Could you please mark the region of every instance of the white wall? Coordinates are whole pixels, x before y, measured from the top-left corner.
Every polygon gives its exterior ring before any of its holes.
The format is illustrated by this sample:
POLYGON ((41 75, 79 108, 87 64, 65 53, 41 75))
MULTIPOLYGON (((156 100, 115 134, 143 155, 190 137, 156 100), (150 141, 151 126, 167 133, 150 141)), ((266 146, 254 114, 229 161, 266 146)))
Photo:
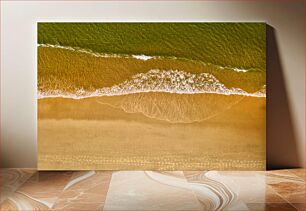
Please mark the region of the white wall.
MULTIPOLYGON (((37 107, 36 100, 36 38, 36 21, 94 21, 98 22, 111 21, 222 21, 228 22, 263 21, 275 28, 275 32, 282 68, 284 72, 285 86, 289 99, 289 105, 296 139, 291 141, 296 141, 299 161, 288 162, 288 165, 304 165, 305 105, 304 99, 305 93, 305 57, 304 6, 303 2, 291 1, 282 1, 278 2, 268 1, 239 1, 171 1, 167 2, 155 1, 136 1, 132 2, 120 1, 111 2, 101 1, 66 1, 1 1, 1 160, 4 167, 36 167, 36 148, 37 118, 36 111, 37 107)), ((278 156, 286 156, 280 151, 278 156)), ((273 159, 277 161, 277 154, 273 159)), ((283 159, 278 162, 287 162, 283 159)), ((279 147, 275 144, 275 150, 279 147)))

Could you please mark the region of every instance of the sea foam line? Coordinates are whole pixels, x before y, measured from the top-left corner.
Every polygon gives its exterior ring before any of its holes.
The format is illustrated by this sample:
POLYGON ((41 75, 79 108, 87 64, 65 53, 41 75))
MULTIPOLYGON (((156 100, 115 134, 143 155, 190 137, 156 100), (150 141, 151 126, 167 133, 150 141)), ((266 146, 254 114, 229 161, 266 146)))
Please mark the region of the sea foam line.
POLYGON ((231 95, 238 95, 250 97, 266 97, 265 93, 260 91, 253 93, 249 93, 242 91, 222 93, 210 91, 208 92, 192 92, 194 93, 187 92, 176 92, 172 91, 156 90, 152 91, 148 90, 142 91, 142 90, 130 92, 124 92, 120 93, 110 94, 103 93, 103 90, 98 89, 92 92, 86 92, 82 89, 76 91, 85 94, 80 95, 68 92, 61 91, 59 90, 55 90, 47 92, 38 91, 37 95, 38 99, 51 98, 63 98, 78 99, 82 99, 95 97, 110 96, 117 96, 133 94, 146 93, 160 93, 181 94, 210 94, 231 95))
MULTIPOLYGON (((90 49, 86 49, 78 47, 65 46, 49 44, 38 44, 38 47, 54 48, 63 49, 76 52, 88 54, 95 57, 108 58, 130 58, 137 59, 145 61, 153 59, 170 59, 175 60, 179 59, 186 60, 194 62, 198 62, 200 61, 193 60, 191 59, 181 58, 173 56, 150 56, 142 54, 138 55, 121 54, 117 54, 101 53, 95 52, 90 49)), ((200 63, 204 65, 211 65, 222 70, 227 69, 229 69, 236 72, 240 72, 245 73, 251 71, 249 70, 235 67, 231 67, 227 66, 226 67, 214 64, 200 62, 200 63)))
POLYGON ((239 95, 255 97, 266 97, 265 87, 254 93, 249 93, 239 88, 228 88, 217 79, 214 75, 207 73, 195 74, 178 70, 165 70, 153 69, 145 73, 140 73, 133 76, 132 79, 124 81, 123 83, 109 87, 104 87, 93 91, 89 91, 82 88, 77 89, 74 93, 58 90, 40 91, 38 94, 38 98, 47 98, 58 97, 78 99, 103 96, 114 96, 132 94, 140 93, 157 92, 184 94, 201 94, 206 93, 210 94, 233 95, 239 95))
POLYGON ((132 58, 146 61, 147 60, 156 58, 160 58, 156 56, 149 56, 141 54, 142 55, 136 55, 120 54, 116 54, 98 53, 93 51, 89 49, 85 49, 77 47, 63 46, 59 45, 45 44, 38 44, 38 47, 45 47, 63 49, 88 54, 95 57, 110 58, 132 58))

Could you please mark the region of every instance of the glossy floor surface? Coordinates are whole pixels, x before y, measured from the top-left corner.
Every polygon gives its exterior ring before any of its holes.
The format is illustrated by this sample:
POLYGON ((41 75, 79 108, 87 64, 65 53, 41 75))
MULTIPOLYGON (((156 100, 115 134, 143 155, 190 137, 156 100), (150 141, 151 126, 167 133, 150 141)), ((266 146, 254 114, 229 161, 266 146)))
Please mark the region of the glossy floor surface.
POLYGON ((145 171, 112 171, 52 172, 40 172, 30 169, 1 169, 1 210, 128 210, 275 210, 279 211, 286 210, 305 210, 305 169, 296 169, 269 171, 238 171, 234 172, 226 171, 167 171, 163 172, 145 171))

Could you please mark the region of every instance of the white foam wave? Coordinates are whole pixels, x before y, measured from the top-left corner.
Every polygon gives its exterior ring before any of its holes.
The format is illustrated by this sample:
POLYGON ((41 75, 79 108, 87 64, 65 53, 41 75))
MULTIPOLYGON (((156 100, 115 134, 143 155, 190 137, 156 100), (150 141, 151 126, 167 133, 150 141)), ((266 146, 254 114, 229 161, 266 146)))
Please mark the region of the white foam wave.
MULTIPOLYGON (((226 67, 219 66, 217 67, 223 70, 226 69, 230 69, 236 72, 241 72, 245 73, 250 71, 251 70, 242 69, 238 68, 226 67)), ((216 64, 215 66, 217 66, 216 64)))
POLYGON ((248 72, 250 70, 236 68, 232 68, 234 71, 239 72, 248 72))
POLYGON ((144 60, 146 60, 144 61, 154 58, 152 56, 140 55, 132 55, 132 57, 137 59, 144 60))
POLYGON ((65 46, 48 44, 38 44, 39 47, 43 47, 56 48, 68 50, 83 53, 85 53, 95 57, 110 58, 132 58, 146 61, 147 60, 151 59, 158 58, 158 57, 143 55, 144 54, 138 55, 119 54, 115 54, 99 53, 95 52, 89 49, 85 49, 76 47, 65 46))
POLYGON ((84 89, 78 89, 75 93, 64 92, 60 90, 53 90, 46 92, 38 92, 38 98, 62 97, 78 99, 91 97, 124 95, 137 93, 154 92, 161 92, 183 94, 189 94, 206 93, 228 95, 239 95, 257 97, 265 97, 265 87, 257 92, 253 93, 249 93, 239 88, 228 88, 217 79, 216 77, 209 73, 194 74, 178 70, 163 70, 153 69, 146 73, 141 73, 134 76, 129 80, 127 80, 120 84, 109 87, 105 87, 94 91, 87 91, 84 89))
MULTIPOLYGON (((189 60, 194 62, 198 62, 197 61, 189 59, 184 58, 180 58, 172 56, 150 56, 142 54, 140 55, 119 54, 115 54, 101 53, 95 52, 89 49, 85 49, 77 47, 65 46, 49 44, 38 44, 38 47, 55 48, 63 49, 76 52, 85 53, 95 57, 108 58, 132 58, 145 61, 153 59, 174 59, 172 60, 180 59, 189 60)), ((226 66, 226 67, 214 64, 201 62, 201 64, 206 65, 210 65, 221 70, 225 70, 225 69, 243 73, 249 72, 250 70, 233 67, 226 66)))

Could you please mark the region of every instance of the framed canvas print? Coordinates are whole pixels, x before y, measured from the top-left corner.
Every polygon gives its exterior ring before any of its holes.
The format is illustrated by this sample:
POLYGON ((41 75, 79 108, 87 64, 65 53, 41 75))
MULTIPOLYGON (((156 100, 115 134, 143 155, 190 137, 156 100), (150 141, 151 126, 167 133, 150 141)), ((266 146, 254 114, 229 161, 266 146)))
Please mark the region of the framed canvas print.
POLYGON ((89 169, 112 170, 265 170, 266 126, 266 23, 101 23, 41 22, 37 24, 38 32, 38 170, 82 170, 89 169))

